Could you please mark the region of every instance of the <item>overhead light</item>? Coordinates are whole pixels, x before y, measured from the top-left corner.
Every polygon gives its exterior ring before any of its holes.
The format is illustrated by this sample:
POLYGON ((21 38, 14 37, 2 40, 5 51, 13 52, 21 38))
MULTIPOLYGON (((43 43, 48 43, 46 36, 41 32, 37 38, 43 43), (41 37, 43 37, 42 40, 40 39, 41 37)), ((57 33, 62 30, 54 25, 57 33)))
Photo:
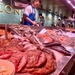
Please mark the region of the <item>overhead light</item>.
POLYGON ((71 0, 66 0, 68 4, 69 3, 75 10, 75 5, 72 4, 71 0))
POLYGON ((72 3, 68 0, 67 3, 71 4, 69 3, 72 3))
POLYGON ((3 1, 1 0, 0 0, 1 3, 3 1))

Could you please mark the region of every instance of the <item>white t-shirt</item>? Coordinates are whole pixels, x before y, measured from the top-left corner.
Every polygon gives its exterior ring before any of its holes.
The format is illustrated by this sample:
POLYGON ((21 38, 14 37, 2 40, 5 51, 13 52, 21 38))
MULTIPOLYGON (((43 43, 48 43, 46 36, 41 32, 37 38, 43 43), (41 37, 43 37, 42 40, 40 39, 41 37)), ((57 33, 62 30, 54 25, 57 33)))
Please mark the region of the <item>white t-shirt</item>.
POLYGON ((24 13, 27 17, 28 16, 32 13, 36 14, 35 13, 35 9, 30 5, 28 6, 24 9, 24 13))

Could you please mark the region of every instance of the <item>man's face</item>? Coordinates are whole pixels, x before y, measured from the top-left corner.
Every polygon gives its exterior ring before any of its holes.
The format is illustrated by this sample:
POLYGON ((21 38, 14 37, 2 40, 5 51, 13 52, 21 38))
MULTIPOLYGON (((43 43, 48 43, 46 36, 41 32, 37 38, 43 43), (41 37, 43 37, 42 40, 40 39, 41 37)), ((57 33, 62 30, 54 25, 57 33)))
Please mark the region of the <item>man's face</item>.
POLYGON ((42 18, 42 16, 39 16, 39 18, 42 18))
POLYGON ((38 1, 34 1, 34 3, 33 3, 35 8, 41 7, 40 6, 40 2, 38 1))

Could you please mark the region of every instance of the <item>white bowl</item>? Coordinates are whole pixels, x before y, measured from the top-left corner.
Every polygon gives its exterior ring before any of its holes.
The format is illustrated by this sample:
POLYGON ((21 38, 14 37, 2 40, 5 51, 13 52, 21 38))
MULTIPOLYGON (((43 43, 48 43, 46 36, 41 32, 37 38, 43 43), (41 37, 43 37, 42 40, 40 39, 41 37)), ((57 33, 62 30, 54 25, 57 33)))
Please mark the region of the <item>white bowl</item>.
POLYGON ((14 75, 15 73, 15 67, 13 63, 7 60, 0 59, 0 75, 14 75))

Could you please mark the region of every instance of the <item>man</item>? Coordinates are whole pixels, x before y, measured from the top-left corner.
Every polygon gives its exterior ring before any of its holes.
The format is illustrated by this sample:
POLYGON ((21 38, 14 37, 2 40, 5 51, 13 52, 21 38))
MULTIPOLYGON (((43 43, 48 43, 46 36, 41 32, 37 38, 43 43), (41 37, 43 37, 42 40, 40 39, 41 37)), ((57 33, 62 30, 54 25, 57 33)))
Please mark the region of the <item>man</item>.
POLYGON ((39 24, 40 26, 44 26, 44 18, 40 12, 39 16, 40 20, 39 24))
POLYGON ((40 0, 33 0, 33 1, 32 5, 28 5, 24 10, 23 19, 24 17, 24 25, 33 26, 31 25, 37 26, 37 24, 35 20, 35 8, 38 8, 40 5, 40 0))

